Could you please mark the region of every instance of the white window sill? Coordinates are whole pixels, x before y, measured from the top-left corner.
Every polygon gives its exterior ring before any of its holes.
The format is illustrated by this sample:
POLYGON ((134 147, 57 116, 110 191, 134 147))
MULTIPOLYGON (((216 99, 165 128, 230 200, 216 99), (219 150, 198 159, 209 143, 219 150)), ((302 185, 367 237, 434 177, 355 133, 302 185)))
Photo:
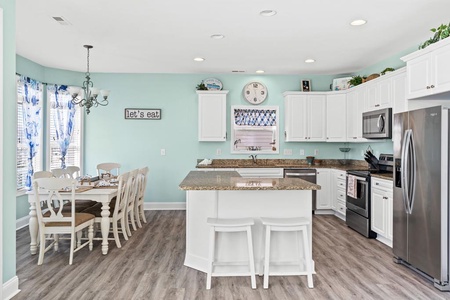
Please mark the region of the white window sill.
POLYGON ((20 189, 22 190, 17 190, 16 193, 16 197, 20 197, 21 196, 26 195, 27 190, 25 189, 20 189))

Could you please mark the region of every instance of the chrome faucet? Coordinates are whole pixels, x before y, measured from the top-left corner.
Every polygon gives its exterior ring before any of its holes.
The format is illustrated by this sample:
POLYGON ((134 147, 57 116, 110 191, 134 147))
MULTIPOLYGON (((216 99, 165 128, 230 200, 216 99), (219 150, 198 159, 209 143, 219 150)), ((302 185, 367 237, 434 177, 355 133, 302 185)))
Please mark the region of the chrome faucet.
POLYGON ((251 155, 248 157, 252 158, 253 163, 256 164, 257 164, 257 155, 251 155))

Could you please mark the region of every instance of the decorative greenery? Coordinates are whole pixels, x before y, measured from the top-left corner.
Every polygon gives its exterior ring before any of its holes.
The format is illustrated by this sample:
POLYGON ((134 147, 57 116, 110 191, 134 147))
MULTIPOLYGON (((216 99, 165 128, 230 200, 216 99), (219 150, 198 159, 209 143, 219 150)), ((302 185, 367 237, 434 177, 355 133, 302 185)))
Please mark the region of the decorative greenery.
POLYGON ((385 75, 386 72, 391 72, 395 70, 396 69, 388 67, 382 71, 381 74, 384 75, 385 75))
POLYGON ((447 24, 441 24, 438 28, 434 28, 430 29, 430 31, 435 33, 434 36, 420 45, 419 44, 419 49, 423 49, 432 44, 437 42, 450 36, 450 22, 447 26, 447 24))
POLYGON ((200 90, 207 90, 207 88, 203 82, 203 81, 195 87, 197 88, 195 89, 200 90))
POLYGON ((361 76, 357 75, 355 76, 354 76, 347 82, 351 85, 349 86, 356 86, 363 83, 363 78, 361 76))

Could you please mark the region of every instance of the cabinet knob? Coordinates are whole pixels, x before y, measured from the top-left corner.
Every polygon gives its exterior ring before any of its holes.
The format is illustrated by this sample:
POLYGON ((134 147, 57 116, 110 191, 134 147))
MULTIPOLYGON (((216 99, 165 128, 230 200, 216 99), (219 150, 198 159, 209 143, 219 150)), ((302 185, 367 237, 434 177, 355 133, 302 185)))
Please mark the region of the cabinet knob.
POLYGON ((430 89, 430 86, 425 87, 428 89, 430 89))
POLYGON ((376 104, 375 107, 379 107, 380 105, 381 104, 376 104))
POLYGON ((432 85, 429 87, 433 88, 436 86, 432 85))
POLYGON ((389 199, 387 197, 383 197, 383 199, 389 199))
POLYGON ((379 183, 377 182, 374 184, 379 185, 379 183))

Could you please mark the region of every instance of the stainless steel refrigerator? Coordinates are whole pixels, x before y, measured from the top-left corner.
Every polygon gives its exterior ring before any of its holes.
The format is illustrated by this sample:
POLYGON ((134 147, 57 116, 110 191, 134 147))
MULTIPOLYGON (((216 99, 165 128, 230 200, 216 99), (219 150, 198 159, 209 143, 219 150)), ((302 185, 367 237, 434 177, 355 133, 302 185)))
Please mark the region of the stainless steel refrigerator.
POLYGON ((436 288, 443 290, 450 290, 449 281, 449 200, 448 190, 449 180, 449 121, 449 110, 441 106, 437 106, 398 114, 394 115, 393 133, 394 147, 394 159, 395 165, 394 176, 393 229, 393 244, 394 262, 403 263, 433 280, 436 288))

